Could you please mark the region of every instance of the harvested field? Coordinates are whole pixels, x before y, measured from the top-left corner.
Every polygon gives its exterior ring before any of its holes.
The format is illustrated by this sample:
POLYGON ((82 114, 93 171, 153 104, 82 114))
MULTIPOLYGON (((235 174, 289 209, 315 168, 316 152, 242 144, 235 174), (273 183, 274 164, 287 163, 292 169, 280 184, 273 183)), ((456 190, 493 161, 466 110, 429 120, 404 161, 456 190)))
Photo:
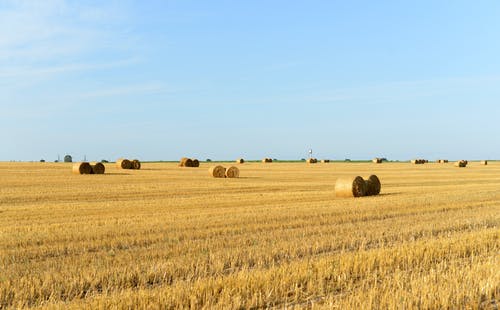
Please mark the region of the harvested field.
POLYGON ((106 164, 106 174, 84 177, 70 173, 72 163, 0 163, 0 308, 38 307, 43 308, 220 308, 315 307, 327 309, 478 308, 493 304, 500 305, 500 162, 489 161, 487 166, 471 161, 466 169, 458 169, 452 165, 410 165, 406 163, 335 163, 310 167, 302 162, 267 165, 249 162, 242 166, 242 177, 235 179, 216 179, 207 174, 209 164, 200 163, 201 169, 178 169, 178 163, 149 163, 140 170, 121 170, 114 164, 106 164), (357 198, 336 198, 334 189, 337 178, 355 175, 377 175, 383 185, 379 195, 357 198))

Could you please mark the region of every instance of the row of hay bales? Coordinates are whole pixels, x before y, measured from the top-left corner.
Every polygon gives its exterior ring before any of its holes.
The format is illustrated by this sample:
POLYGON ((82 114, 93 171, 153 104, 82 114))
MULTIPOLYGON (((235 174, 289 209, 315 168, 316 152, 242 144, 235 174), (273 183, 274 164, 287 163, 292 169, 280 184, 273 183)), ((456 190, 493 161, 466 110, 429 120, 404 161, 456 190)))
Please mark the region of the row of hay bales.
MULTIPOLYGON (((308 158, 305 163, 312 164, 318 163, 318 159, 316 158, 308 158)), ((328 163, 331 161, 328 159, 323 159, 319 161, 322 163, 328 163)))
POLYGON ((272 163, 273 161, 273 159, 271 158, 264 158, 263 160, 262 158, 262 163, 272 163))
POLYGON ((379 178, 375 175, 371 175, 365 180, 361 176, 349 177, 341 178, 337 179, 335 186, 335 193, 337 197, 359 197, 377 195, 380 193, 381 188, 381 184, 379 178))
POLYGON ((447 163, 450 162, 446 159, 439 159, 435 162, 440 163, 447 163))
POLYGON ((236 166, 232 166, 226 169, 225 167, 218 165, 209 168, 209 173, 212 177, 217 178, 238 178, 239 176, 239 170, 236 166))
POLYGON ((77 163, 73 164, 72 171, 75 174, 104 174, 105 172, 105 168, 104 164, 97 162, 98 163, 79 162, 81 163, 77 163))
POLYGON ((138 159, 130 160, 121 158, 117 160, 116 163, 117 168, 122 169, 133 169, 137 170, 141 169, 141 163, 138 159))
POLYGON ((424 159, 412 159, 411 162, 413 164, 424 164, 429 162, 428 160, 424 159))
POLYGON ((382 158, 373 158, 372 161, 373 163, 377 163, 378 164, 382 163, 382 158))
POLYGON ((200 164, 198 159, 193 159, 185 157, 182 157, 179 163, 180 168, 181 167, 199 167, 200 164))

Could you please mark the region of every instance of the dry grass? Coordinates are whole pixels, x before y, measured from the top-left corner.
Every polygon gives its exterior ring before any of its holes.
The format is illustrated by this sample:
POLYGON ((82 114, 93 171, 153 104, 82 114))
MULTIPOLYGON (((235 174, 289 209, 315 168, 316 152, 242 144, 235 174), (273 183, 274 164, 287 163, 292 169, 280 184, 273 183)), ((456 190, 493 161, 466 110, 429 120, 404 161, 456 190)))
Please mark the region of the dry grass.
POLYGON ((500 299, 500 190, 500 163, 490 161, 488 166, 471 165, 466 169, 457 169, 451 165, 426 165, 354 163, 308 166, 301 163, 279 163, 271 165, 245 162, 245 177, 237 179, 214 179, 207 175, 208 165, 201 163, 202 168, 182 171, 174 163, 149 164, 141 170, 120 170, 112 164, 106 165, 106 174, 93 176, 92 182, 70 173, 71 163, 0 163, 0 308, 38 307, 51 309, 84 308, 88 309, 127 308, 278 308, 371 309, 438 309, 484 308, 500 299), (334 199, 334 185, 338 177, 377 174, 383 184, 381 195, 352 199, 334 199))

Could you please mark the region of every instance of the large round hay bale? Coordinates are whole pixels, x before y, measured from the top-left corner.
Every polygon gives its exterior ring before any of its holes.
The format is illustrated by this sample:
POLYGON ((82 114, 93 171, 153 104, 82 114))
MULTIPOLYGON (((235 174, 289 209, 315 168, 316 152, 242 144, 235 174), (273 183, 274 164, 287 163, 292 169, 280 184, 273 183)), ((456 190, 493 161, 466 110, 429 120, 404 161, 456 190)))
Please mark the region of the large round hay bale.
POLYGON ((191 167, 199 167, 200 163, 199 165, 199 160, 195 159, 194 160, 193 158, 191 167))
POLYGON ((132 162, 130 160, 126 159, 118 159, 116 162, 116 166, 121 169, 131 169, 132 167, 132 162))
POLYGON ((372 159, 373 164, 374 163, 378 163, 376 164, 381 163, 382 163, 382 159, 380 158, 376 158, 372 159))
POLYGON ((79 162, 81 163, 77 163, 73 164, 72 171, 75 174, 90 174, 92 173, 92 169, 91 165, 87 162, 79 162))
POLYGON ((131 163, 132 169, 136 169, 137 170, 141 169, 141 162, 137 159, 133 159, 131 163))
POLYGON ((219 178, 224 178, 225 176, 226 169, 222 166, 218 165, 219 166, 214 166, 209 168, 209 173, 212 177, 219 178))
POLYGON ((369 196, 374 195, 378 195, 380 192, 381 188, 381 184, 379 178, 375 175, 371 175, 365 180, 366 186, 366 195, 369 196))
POLYGON ((328 163, 331 161, 328 159, 325 159, 321 160, 321 163, 328 163))
POLYGON ((264 163, 272 163, 273 162, 272 158, 265 158, 261 161, 264 163))
POLYGON ((416 159, 412 159, 411 162, 413 164, 417 164, 417 160, 416 159))
POLYGON ((453 164, 457 167, 466 167, 468 162, 465 160, 461 160, 454 163, 456 164, 453 164))
POLYGON ((103 163, 98 162, 96 163, 91 163, 91 169, 92 167, 91 173, 94 174, 104 174, 105 172, 105 167, 103 163))
POLYGON ((187 157, 184 157, 180 159, 179 164, 180 167, 185 167, 185 164, 188 159, 187 157))
POLYGON ((317 163, 317 159, 315 158, 309 158, 305 161, 310 164, 313 164, 317 163))
POLYGON ((236 160, 236 163, 242 164, 246 161, 242 158, 240 158, 236 160))
POLYGON ((361 197, 366 195, 366 184, 362 177, 358 176, 351 177, 341 178, 337 179, 335 186, 335 195, 338 197, 361 197))
POLYGON ((239 169, 237 167, 233 166, 232 166, 225 170, 225 176, 228 178, 238 178, 239 176, 239 169))
POLYGON ((184 157, 182 158, 181 158, 179 166, 184 167, 193 167, 193 160, 189 158, 184 157))
POLYGON ((488 165, 488 161, 487 160, 483 160, 479 163, 482 165, 488 165))

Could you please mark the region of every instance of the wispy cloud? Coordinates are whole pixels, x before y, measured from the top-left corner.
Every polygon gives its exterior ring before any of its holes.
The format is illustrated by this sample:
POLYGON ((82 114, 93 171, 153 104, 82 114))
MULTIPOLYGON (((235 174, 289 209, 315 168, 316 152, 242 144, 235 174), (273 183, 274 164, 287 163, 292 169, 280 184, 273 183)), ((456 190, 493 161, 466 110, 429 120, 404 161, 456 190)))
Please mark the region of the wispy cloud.
POLYGON ((169 92, 171 91, 167 86, 162 83, 144 83, 146 84, 129 85, 125 85, 117 87, 90 91, 81 93, 79 97, 82 99, 84 99, 110 97, 123 96, 137 94, 153 94, 169 92))

